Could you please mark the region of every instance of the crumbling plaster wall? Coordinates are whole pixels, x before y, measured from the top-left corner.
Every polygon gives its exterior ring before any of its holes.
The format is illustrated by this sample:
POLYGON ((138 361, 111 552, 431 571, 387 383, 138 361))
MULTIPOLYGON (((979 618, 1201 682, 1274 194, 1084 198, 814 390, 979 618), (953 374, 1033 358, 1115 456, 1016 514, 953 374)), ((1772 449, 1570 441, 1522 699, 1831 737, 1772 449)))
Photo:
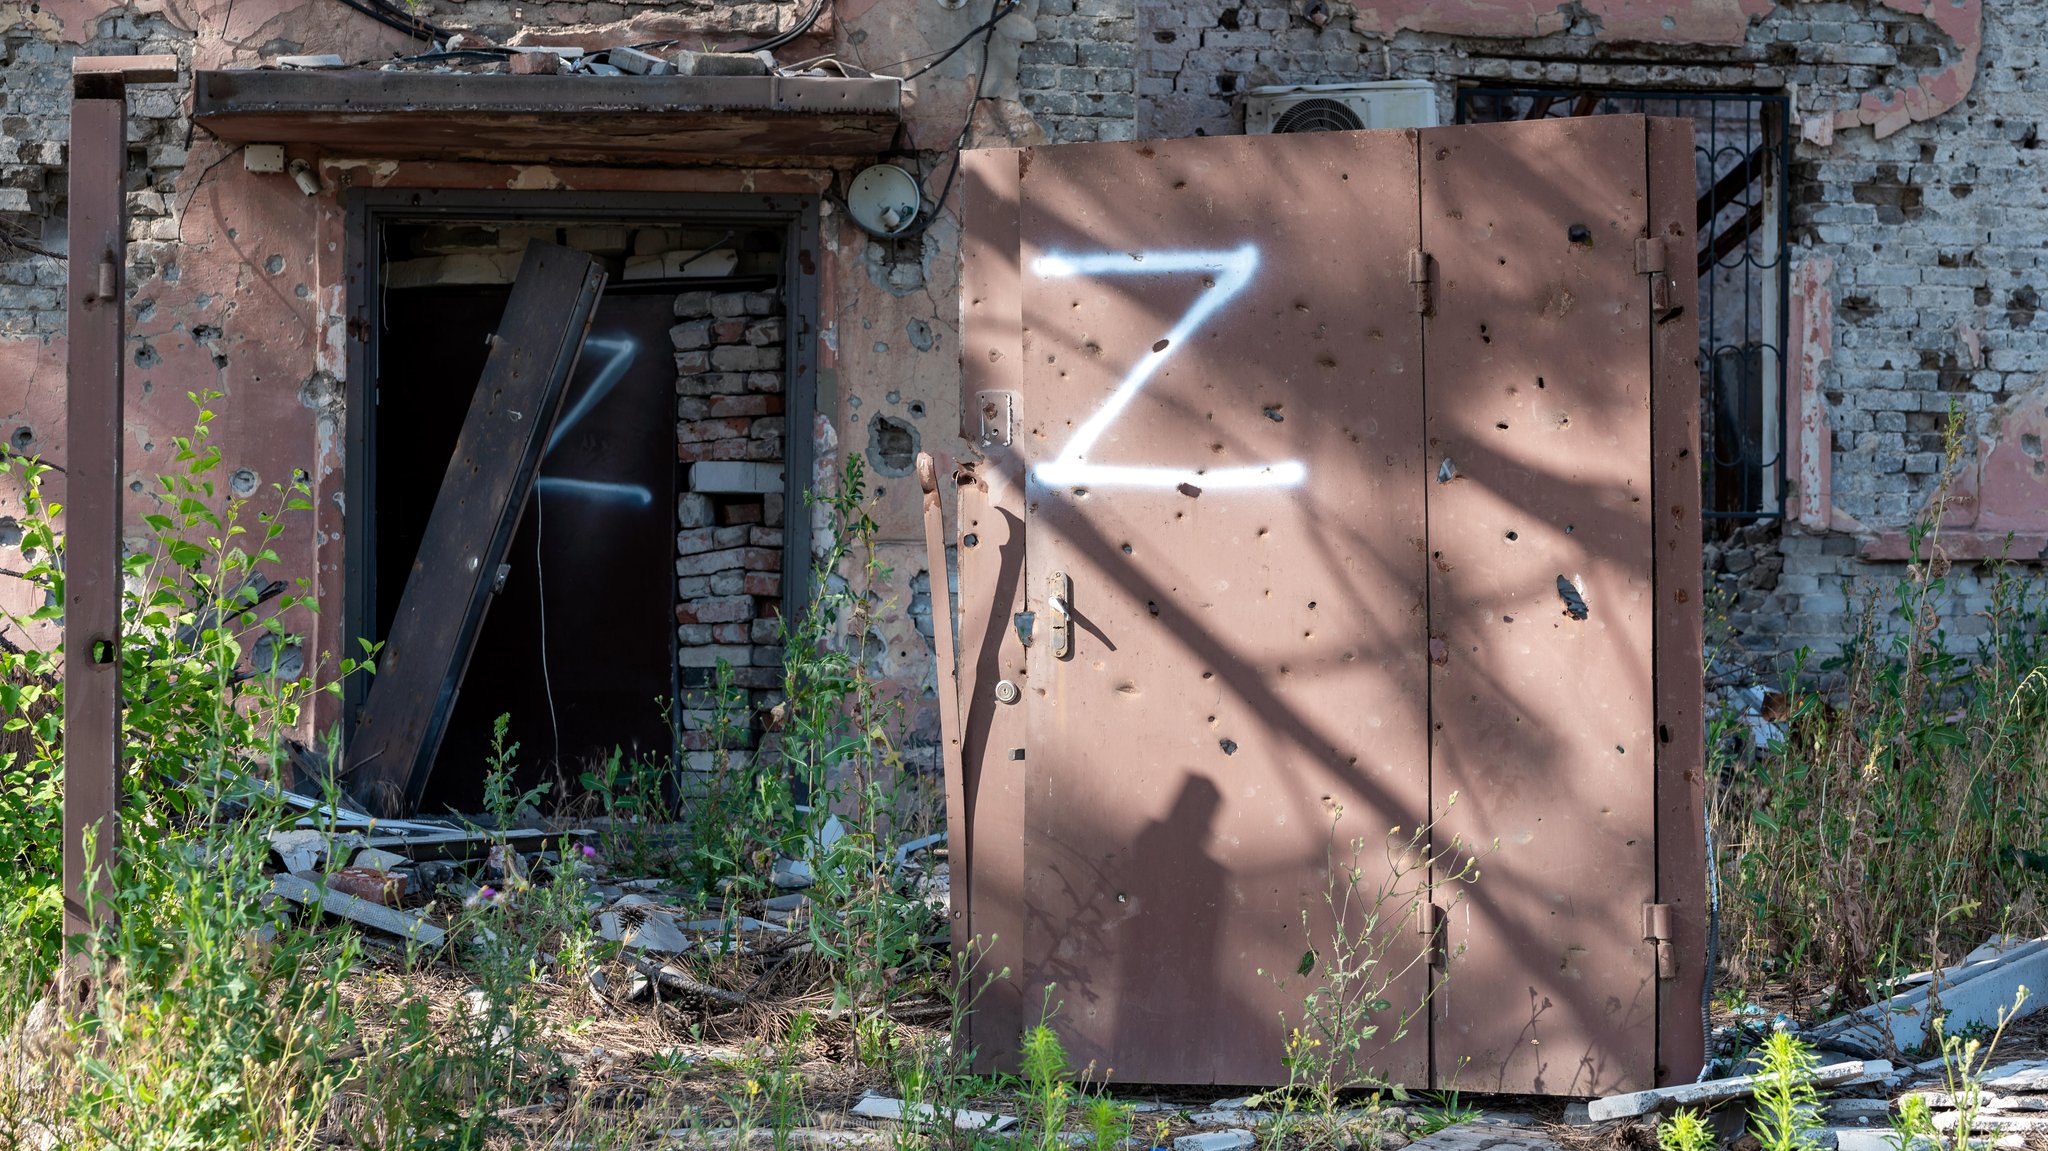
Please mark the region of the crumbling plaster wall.
MULTIPOLYGON (((787 156, 626 168, 520 163, 394 161, 291 151, 317 162, 322 192, 305 197, 284 176, 248 174, 233 149, 191 129, 184 84, 131 92, 131 213, 127 469, 137 523, 168 438, 191 428, 190 391, 221 390, 217 436, 232 467, 248 467, 266 484, 304 470, 315 488, 314 512, 297 516, 279 548, 286 575, 305 577, 332 607, 342 593, 346 350, 344 190, 350 186, 823 193, 865 162, 787 156)), ((0 423, 15 447, 63 464, 65 179, 70 59, 77 54, 172 53, 189 69, 252 65, 285 53, 329 53, 372 63, 424 47, 329 0, 149 0, 123 7, 97 0, 59 0, 0 12, 0 423)), ((853 227, 826 197, 817 442, 821 475, 830 475, 847 451, 862 453, 875 503, 882 576, 874 581, 875 627, 856 641, 902 702, 912 762, 933 766, 938 742, 927 572, 916 483, 901 460, 904 448, 958 454, 957 181, 943 213, 915 239, 880 244, 853 227)), ((569 3, 431 0, 418 11, 433 22, 503 42, 611 45, 674 37, 701 47, 750 41, 791 25, 806 5, 793 0, 748 5, 569 3)), ((940 187, 972 104, 969 144, 1035 144, 1045 136, 1015 101, 1019 49, 1036 34, 1037 5, 1023 0, 984 43, 980 37, 920 78, 909 97, 900 161, 940 187)), ((924 63, 986 19, 993 9, 853 0, 831 6, 812 33, 781 51, 785 61, 832 53, 856 65, 893 74, 924 63)), ((317 652, 347 651, 338 610, 299 623, 317 652)), ((18 492, 7 491, 0 515, 18 511, 18 492)))
MULTIPOLYGON (((1953 403, 1965 421, 1960 510, 1952 505, 1945 543, 1960 555, 1999 554, 2014 531, 2013 555, 2033 561, 2048 543, 2048 466, 2039 466, 2040 385, 2048 379, 2048 323, 2036 324, 2042 239, 2048 232, 2041 154, 2043 29, 2029 6, 1906 0, 1771 4, 1768 0, 1665 0, 1651 4, 1411 0, 1079 0, 1074 16, 1049 20, 1047 0, 1023 70, 1025 105, 1057 112, 1131 98, 1138 138, 1241 132, 1243 91, 1258 85, 1432 79, 1448 123, 1457 86, 1474 82, 1640 89, 1791 92, 1798 117, 1791 183, 1795 329, 1812 326, 1823 355, 1793 350, 1788 419, 1826 434, 1793 437, 1791 523, 1752 529, 1708 553, 1723 600, 1738 645, 1764 657, 1804 646, 1834 650, 1854 628, 1859 602, 1900 578, 1903 532, 1937 492, 1946 414, 1953 403), (1129 30, 1125 48, 1078 38, 1129 30)), ((1966 646, 1987 631, 1992 575, 1967 565, 1950 576, 1947 627, 1966 646)), ((1122 132, 1040 116, 1062 138, 1107 138, 1122 132)))

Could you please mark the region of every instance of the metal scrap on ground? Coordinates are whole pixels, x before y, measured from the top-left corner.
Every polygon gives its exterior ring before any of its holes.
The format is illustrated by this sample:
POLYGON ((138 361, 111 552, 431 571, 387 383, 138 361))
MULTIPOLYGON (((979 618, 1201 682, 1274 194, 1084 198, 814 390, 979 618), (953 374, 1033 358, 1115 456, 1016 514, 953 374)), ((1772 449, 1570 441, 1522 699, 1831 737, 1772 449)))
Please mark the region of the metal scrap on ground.
MULTIPOLYGON (((1588 1104, 1588 1117, 1596 1122, 1635 1117, 1663 1109, 1712 1103, 1751 1095, 1763 1081, 1763 1077, 1745 1075, 1628 1093, 1594 1100, 1588 1104)), ((1869 1076, 1888 1075, 1893 1065, 1883 1060, 1855 1060, 1823 1067, 1814 1072, 1813 1081, 1817 1086, 1832 1086, 1869 1076)))
POLYGON ((418 916, 336 891, 297 875, 280 874, 273 877, 273 890, 282 897, 431 947, 440 947, 446 941, 446 932, 418 916))

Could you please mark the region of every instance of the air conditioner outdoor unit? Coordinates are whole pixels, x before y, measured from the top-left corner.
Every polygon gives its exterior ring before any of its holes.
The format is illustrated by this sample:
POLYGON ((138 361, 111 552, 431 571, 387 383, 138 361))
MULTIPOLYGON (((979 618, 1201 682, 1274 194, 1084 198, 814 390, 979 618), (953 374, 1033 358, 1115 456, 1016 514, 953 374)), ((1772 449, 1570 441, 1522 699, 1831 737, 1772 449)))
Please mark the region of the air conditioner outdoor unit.
POLYGON ((1424 80, 1400 80, 1376 82, 1262 87, 1246 91, 1246 134, 1267 134, 1383 128, 1428 128, 1438 125, 1436 92, 1432 82, 1424 80))

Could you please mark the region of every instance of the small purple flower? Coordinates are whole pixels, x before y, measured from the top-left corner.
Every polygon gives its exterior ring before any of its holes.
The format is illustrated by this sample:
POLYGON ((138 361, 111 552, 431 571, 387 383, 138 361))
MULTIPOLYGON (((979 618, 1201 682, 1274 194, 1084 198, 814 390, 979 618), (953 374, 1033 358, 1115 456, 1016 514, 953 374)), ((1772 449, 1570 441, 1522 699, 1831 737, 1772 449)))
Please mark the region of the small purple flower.
POLYGON ((496 890, 487 885, 480 888, 479 895, 485 899, 494 899, 498 896, 496 890))
POLYGON ((595 861, 598 856, 598 851, 593 847, 587 844, 580 844, 579 849, 586 860, 595 861))

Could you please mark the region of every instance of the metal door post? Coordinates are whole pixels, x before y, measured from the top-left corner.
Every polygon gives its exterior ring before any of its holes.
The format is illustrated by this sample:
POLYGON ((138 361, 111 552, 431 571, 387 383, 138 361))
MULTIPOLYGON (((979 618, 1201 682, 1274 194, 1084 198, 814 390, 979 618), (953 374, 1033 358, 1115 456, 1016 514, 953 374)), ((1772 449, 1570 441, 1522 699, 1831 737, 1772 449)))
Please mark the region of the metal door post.
POLYGON ((120 783, 120 678, 122 411, 125 273, 126 85, 176 80, 177 59, 167 56, 82 57, 73 61, 69 243, 65 530, 63 770, 63 894, 67 955, 75 967, 84 956, 79 943, 110 914, 101 897, 117 844, 120 783))

